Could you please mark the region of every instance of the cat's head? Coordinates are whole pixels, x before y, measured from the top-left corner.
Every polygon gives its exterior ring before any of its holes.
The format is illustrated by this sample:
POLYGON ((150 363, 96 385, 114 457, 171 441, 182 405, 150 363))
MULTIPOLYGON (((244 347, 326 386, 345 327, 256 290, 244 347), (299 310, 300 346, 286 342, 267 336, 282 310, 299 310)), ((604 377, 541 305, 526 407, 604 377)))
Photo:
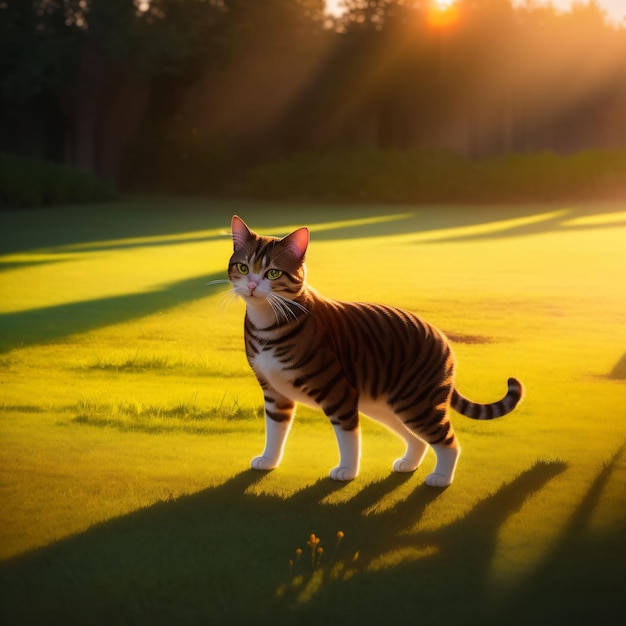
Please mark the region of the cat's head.
POLYGON ((234 250, 229 262, 228 276, 235 293, 243 298, 247 304, 254 304, 264 300, 271 303, 281 299, 292 300, 298 296, 304 288, 306 273, 304 261, 309 239, 309 232, 307 228, 301 228, 282 238, 262 236, 250 230, 243 220, 237 216, 232 217, 232 234, 234 250))

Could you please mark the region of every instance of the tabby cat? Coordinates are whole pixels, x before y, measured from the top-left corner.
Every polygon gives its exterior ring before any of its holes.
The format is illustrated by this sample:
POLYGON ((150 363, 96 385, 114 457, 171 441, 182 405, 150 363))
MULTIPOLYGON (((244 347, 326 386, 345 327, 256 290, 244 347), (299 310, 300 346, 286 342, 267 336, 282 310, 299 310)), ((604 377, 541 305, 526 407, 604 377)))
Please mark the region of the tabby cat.
POLYGON ((228 277, 234 293, 245 301, 246 309, 244 329, 247 358, 264 392, 266 433, 265 450, 250 463, 256 470, 271 470, 280 463, 297 401, 322 409, 334 427, 340 454, 339 465, 330 471, 331 478, 342 481, 353 480, 359 472, 361 449, 359 411, 382 423, 402 438, 406 444, 404 455, 393 463, 395 472, 413 472, 420 464, 430 444, 437 458, 435 470, 425 478, 429 486, 444 487, 452 483, 461 448, 449 419, 449 407, 472 419, 490 419, 502 416, 513 410, 522 399, 522 384, 514 378, 508 379, 508 392, 502 400, 489 404, 474 403, 462 396, 454 387, 455 360, 448 342, 442 333, 412 313, 391 306, 336 301, 325 298, 306 283, 305 255, 309 241, 309 229, 300 228, 283 238, 260 236, 249 229, 241 218, 232 216, 232 233, 234 250, 228 266, 228 277))

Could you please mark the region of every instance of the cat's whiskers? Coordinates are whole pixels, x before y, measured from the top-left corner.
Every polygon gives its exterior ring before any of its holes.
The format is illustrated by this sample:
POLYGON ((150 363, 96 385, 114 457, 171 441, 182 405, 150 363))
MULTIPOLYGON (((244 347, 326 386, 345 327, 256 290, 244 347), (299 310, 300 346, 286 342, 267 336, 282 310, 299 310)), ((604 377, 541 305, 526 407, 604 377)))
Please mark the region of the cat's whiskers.
MULTIPOLYGON (((292 305, 294 306, 307 315, 309 313, 308 309, 297 301, 286 298, 278 294, 274 294, 282 301, 283 301, 288 308, 292 305)), ((290 312, 294 313, 293 312, 290 308, 290 312)), ((295 314, 294 317, 298 317, 295 314)))
POLYGON ((280 322, 279 315, 287 322, 289 321, 288 313, 285 309, 285 307, 276 294, 271 293, 267 296, 267 300, 270 305, 273 309, 276 315, 277 322, 280 322))
POLYGON ((239 299, 240 297, 238 293, 236 293, 234 289, 230 289, 223 293, 218 301, 218 306, 221 312, 225 312, 228 308, 231 305, 239 299))
POLYGON ((285 322, 289 322, 289 317, 288 313, 291 313, 295 319, 295 315, 282 301, 281 297, 276 294, 271 294, 267 295, 266 300, 273 310, 278 324, 281 320, 281 315, 285 322))
MULTIPOLYGON (((296 302, 278 294, 273 293, 268 297, 268 301, 272 300, 273 304, 271 303, 273 307, 281 312, 286 322, 290 321, 290 319, 296 320, 298 316, 296 312, 292 308, 291 304, 305 313, 309 311, 302 305, 296 302)), ((278 318, 276 322, 279 322, 278 318)))
POLYGON ((282 313, 275 303, 270 299, 272 298, 267 297, 266 300, 270 306, 271 308, 277 323, 280 323, 280 320, 279 313, 282 313))
POLYGON ((240 297, 235 290, 231 288, 229 290, 222 292, 219 296, 217 304, 217 309, 222 313, 224 313, 230 305, 231 305, 240 297))

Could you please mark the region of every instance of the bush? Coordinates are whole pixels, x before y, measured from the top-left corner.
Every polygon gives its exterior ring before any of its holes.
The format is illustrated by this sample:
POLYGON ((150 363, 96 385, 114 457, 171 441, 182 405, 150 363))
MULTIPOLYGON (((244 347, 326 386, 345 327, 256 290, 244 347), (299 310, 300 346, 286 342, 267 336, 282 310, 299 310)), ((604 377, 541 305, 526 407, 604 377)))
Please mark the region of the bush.
POLYGON ((626 197, 626 151, 587 151, 562 157, 549 152, 500 155, 480 160, 471 160, 451 153, 422 151, 378 151, 372 150, 320 155, 302 155, 256 167, 249 172, 243 188, 244 193, 252 197, 279 200, 403 202, 465 202, 540 201, 626 197))
POLYGON ((84 172, 42 161, 14 155, 0 154, 0 208, 27 208, 65 204, 107 201, 115 199, 118 194, 114 185, 84 172))

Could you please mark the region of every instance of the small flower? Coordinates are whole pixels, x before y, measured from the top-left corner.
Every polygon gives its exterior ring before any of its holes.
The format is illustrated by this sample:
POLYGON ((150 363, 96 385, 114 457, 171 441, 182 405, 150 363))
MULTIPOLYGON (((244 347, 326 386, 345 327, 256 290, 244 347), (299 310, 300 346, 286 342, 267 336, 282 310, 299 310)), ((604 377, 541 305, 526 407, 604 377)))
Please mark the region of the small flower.
POLYGON ((316 551, 319 555, 323 554, 323 549, 322 547, 318 547, 316 551))
POLYGON ((316 548, 319 550, 317 547, 321 540, 313 534, 311 534, 309 540, 307 544, 311 549, 311 559, 312 567, 315 568, 316 548))
POLYGON ((345 535, 343 531, 339 530, 336 534, 337 539, 332 557, 331 562, 334 563, 336 559, 339 546, 341 542, 345 535))
POLYGON ((303 551, 299 548, 298 547, 295 551, 295 559, 291 560, 290 561, 290 565, 297 565, 299 561, 303 551))

